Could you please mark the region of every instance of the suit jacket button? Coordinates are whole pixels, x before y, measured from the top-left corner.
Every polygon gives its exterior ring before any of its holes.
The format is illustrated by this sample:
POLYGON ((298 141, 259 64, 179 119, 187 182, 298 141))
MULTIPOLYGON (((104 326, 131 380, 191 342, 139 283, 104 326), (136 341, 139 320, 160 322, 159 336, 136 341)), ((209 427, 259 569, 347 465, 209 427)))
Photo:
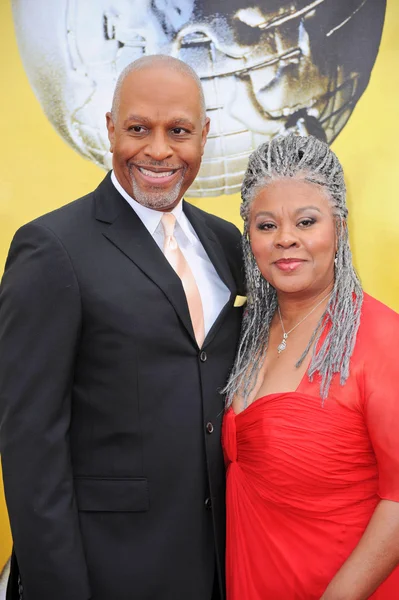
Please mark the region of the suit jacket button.
POLYGON ((209 421, 206 425, 206 429, 209 434, 213 433, 214 429, 213 424, 210 422, 209 421))
POLYGON ((202 351, 200 355, 200 358, 201 362, 205 362, 207 359, 207 355, 205 351, 202 351))
POLYGON ((209 510, 210 508, 211 510, 212 504, 211 499, 212 498, 208 497, 205 500, 205 508, 209 510))

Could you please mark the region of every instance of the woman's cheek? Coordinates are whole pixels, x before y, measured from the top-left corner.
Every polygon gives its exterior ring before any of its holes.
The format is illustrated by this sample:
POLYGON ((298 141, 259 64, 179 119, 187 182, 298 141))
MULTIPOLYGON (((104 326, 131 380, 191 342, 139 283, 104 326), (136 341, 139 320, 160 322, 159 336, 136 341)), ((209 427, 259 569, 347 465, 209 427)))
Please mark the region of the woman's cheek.
POLYGON ((259 245, 255 243, 252 247, 252 251, 254 255, 256 262, 261 270, 263 266, 266 261, 266 256, 265 248, 261 245, 259 245))
POLYGON ((257 257, 254 253, 254 256, 259 268, 262 274, 265 279, 269 279, 270 275, 270 262, 266 256, 264 254, 260 253, 257 257))

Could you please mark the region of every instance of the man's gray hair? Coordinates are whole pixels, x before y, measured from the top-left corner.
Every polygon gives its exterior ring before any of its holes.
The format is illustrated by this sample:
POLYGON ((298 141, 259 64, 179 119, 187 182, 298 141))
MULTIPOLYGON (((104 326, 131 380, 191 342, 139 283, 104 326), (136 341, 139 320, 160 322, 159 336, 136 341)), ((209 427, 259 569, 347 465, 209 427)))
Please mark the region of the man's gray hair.
POLYGON ((251 154, 241 190, 242 197, 241 212, 244 222, 244 231, 242 240, 247 288, 248 301, 242 324, 241 337, 234 365, 226 389, 228 406, 237 393, 243 398, 245 406, 256 384, 259 371, 263 364, 268 345, 270 324, 277 307, 277 291, 262 277, 251 249, 249 235, 249 221, 251 204, 258 192, 272 182, 280 179, 295 178, 318 185, 325 191, 331 204, 336 225, 337 243, 334 287, 327 307, 296 366, 300 366, 314 343, 308 374, 310 382, 316 373, 321 377, 320 394, 323 402, 327 397, 333 375, 339 372, 341 386, 345 383, 349 375, 349 366, 355 343, 359 325, 363 294, 361 285, 352 263, 347 224, 346 190, 342 168, 336 156, 327 144, 312 136, 304 137, 292 134, 277 137, 261 145, 251 154), (321 338, 326 330, 327 334, 321 343, 321 338))
POLYGON ((114 92, 111 111, 112 117, 115 121, 117 117, 120 105, 121 90, 124 82, 127 76, 134 72, 142 69, 161 66, 165 68, 185 75, 193 80, 197 86, 200 100, 201 112, 201 120, 205 124, 206 114, 206 107, 204 93, 200 79, 192 67, 180 60, 168 55, 158 54, 156 55, 144 56, 128 64, 119 75, 114 92))

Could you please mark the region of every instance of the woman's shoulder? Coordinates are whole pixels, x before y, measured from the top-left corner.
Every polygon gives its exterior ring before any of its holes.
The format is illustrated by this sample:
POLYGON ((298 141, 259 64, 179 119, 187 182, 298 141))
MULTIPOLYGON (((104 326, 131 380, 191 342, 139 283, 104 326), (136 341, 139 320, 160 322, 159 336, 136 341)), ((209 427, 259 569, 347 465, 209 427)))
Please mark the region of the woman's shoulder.
POLYGON ((389 323, 395 324, 399 324, 399 314, 395 311, 380 301, 368 294, 364 292, 364 298, 362 308, 362 318, 370 319, 375 320, 375 319, 385 321, 389 323))
POLYGON ((398 365, 396 349, 399 338, 399 314, 381 302, 365 293, 364 296, 360 324, 353 355, 352 372, 361 376, 358 380, 363 391, 362 398, 367 399, 377 397, 382 406, 387 406, 391 400, 397 403, 397 381, 398 365))
POLYGON ((399 336, 399 314, 389 307, 370 295, 365 293, 362 307, 359 334, 359 338, 366 343, 369 350, 375 350, 377 346, 379 349, 382 344, 385 348, 391 343, 397 343, 399 336), (376 347, 372 348, 375 343, 376 347))

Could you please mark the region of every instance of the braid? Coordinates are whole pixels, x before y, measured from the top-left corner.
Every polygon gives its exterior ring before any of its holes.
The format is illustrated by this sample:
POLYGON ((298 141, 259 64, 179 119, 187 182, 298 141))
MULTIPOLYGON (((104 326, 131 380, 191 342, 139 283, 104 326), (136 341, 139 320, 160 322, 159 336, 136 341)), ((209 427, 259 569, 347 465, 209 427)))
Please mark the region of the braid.
POLYGON ((286 137, 277 137, 257 148, 250 157, 241 190, 242 200, 240 212, 244 222, 244 231, 242 241, 248 300, 242 324, 241 337, 235 362, 226 387, 228 406, 236 394, 243 396, 245 405, 254 387, 267 350, 270 324, 277 307, 277 292, 262 276, 252 252, 249 237, 249 217, 251 205, 258 192, 273 181, 289 177, 301 179, 322 186, 327 191, 335 216, 338 245, 335 263, 335 280, 333 290, 327 307, 296 366, 300 366, 314 343, 308 374, 311 382, 316 373, 321 376, 320 393, 323 402, 327 397, 333 375, 339 372, 341 386, 345 383, 349 375, 349 367, 359 325, 363 294, 360 282, 352 264, 347 225, 346 191, 342 167, 328 145, 312 136, 304 137, 291 134, 286 137), (327 326, 329 329, 323 343, 318 347, 327 326))

